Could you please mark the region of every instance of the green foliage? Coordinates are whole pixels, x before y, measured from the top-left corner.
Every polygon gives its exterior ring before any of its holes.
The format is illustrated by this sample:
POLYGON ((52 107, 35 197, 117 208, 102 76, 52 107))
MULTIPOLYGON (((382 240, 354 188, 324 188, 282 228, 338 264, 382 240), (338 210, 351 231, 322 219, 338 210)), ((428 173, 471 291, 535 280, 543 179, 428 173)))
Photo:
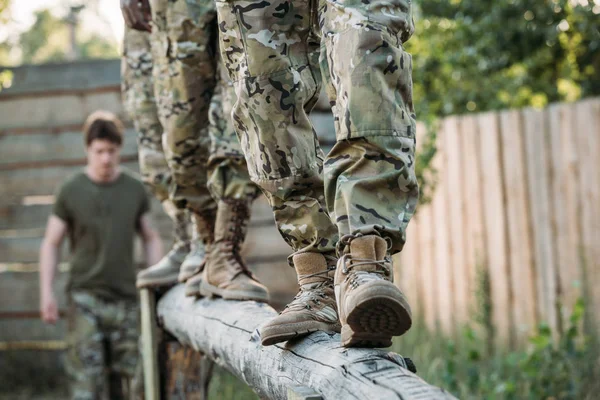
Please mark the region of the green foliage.
POLYGON ((600 388, 600 355, 598 351, 598 343, 585 336, 580 330, 584 313, 584 303, 580 300, 573 309, 568 330, 559 340, 546 324, 542 324, 535 335, 531 337, 526 350, 493 354, 488 354, 490 337, 480 330, 466 327, 456 341, 433 334, 426 329, 423 324, 419 324, 406 335, 395 342, 394 350, 414 359, 420 376, 430 383, 448 390, 462 399, 593 399, 600 388))
POLYGON ((600 94, 600 82, 596 78, 600 72, 600 35, 598 31, 598 7, 592 1, 546 0, 518 0, 495 2, 468 0, 422 0, 416 17, 417 29, 415 36, 406 44, 413 56, 415 102, 418 116, 431 115, 439 117, 454 114, 529 106, 541 107, 556 101, 572 101, 584 96, 600 94))
POLYGON ((502 1, 460 0, 423 0, 416 3, 416 33, 406 44, 406 48, 413 56, 414 99, 418 120, 426 122, 428 134, 417 158, 416 171, 421 187, 421 204, 427 202, 435 184, 435 172, 430 163, 435 151, 434 120, 449 115, 531 106, 544 108, 549 102, 573 101, 586 96, 600 95, 600 22, 600 4, 593 0, 518 0, 502 1))
MULTIPOLYGON (((35 21, 30 29, 19 36, 18 41, 22 54, 20 62, 25 63, 39 63, 60 61, 64 61, 68 59, 70 44, 69 26, 66 21, 53 15, 49 10, 45 9, 35 12, 35 21)), ((86 37, 78 33, 76 43, 80 59, 95 58, 107 58, 119 56, 116 43, 96 34, 86 37)))

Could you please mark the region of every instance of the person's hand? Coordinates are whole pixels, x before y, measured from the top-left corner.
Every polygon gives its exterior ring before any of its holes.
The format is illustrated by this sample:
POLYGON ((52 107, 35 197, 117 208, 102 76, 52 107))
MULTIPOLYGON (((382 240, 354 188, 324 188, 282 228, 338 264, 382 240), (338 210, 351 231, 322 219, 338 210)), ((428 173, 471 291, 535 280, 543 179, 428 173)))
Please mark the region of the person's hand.
POLYGON ((148 0, 121 0, 121 9, 126 25, 130 28, 141 31, 146 31, 151 32, 151 27, 150 23, 151 19, 151 7, 148 0))
POLYGON ((40 308, 41 314, 41 318, 45 323, 50 324, 55 324, 59 317, 57 302, 55 298, 53 293, 49 293, 51 294, 43 295, 41 301, 40 308))

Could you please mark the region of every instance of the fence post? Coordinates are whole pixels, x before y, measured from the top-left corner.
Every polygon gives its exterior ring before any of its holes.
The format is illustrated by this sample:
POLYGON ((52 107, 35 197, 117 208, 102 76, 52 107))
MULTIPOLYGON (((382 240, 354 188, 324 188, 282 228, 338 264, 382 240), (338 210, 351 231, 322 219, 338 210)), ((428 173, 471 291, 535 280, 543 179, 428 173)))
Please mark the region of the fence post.
POLYGON ((158 330, 156 321, 155 302, 155 295, 153 291, 149 289, 140 289, 141 311, 142 349, 145 400, 160 400, 160 387, 158 357, 158 339, 157 334, 158 330))

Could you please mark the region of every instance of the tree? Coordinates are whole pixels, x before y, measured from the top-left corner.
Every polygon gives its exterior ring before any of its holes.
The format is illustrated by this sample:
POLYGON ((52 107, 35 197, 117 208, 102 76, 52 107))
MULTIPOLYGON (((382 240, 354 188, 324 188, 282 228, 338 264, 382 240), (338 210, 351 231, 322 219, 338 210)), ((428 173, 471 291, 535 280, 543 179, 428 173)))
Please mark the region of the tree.
POLYGON ((574 1, 570 0, 516 0, 499 2, 475 0, 422 0, 417 15, 417 35, 406 44, 414 56, 414 88, 418 115, 425 118, 470 112, 529 106, 541 107, 555 101, 573 101, 581 97, 600 94, 600 84, 596 78, 600 70, 600 38, 597 20, 600 7, 587 0, 574 1))
MULTIPOLYGON (((19 38, 19 44, 22 51, 21 63, 38 63, 67 60, 70 47, 69 28, 66 21, 55 16, 47 9, 35 12, 35 21, 31 28, 27 31, 22 33, 19 38)), ((77 46, 79 50, 79 57, 84 59, 93 58, 110 58, 119 56, 116 43, 96 34, 90 35, 84 38, 78 31, 77 40, 77 46)))

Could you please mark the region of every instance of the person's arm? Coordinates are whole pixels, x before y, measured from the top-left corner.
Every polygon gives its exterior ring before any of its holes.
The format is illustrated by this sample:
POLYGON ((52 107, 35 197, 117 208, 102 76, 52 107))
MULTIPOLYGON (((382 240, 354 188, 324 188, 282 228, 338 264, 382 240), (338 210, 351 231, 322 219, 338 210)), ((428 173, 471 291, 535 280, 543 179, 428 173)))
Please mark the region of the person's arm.
POLYGON ((51 215, 49 218, 44 238, 41 245, 39 262, 40 284, 40 307, 41 319, 46 323, 55 324, 59 317, 57 302, 53 289, 53 285, 55 274, 59 260, 59 251, 67 231, 67 224, 57 216, 51 215))
POLYGON ((140 218, 140 235, 142 239, 147 263, 150 266, 156 264, 162 258, 163 254, 162 241, 157 231, 152 227, 150 215, 147 213, 140 218))
POLYGON ((141 31, 151 32, 151 27, 150 23, 151 19, 151 8, 149 0, 121 0, 120 3, 122 13, 126 24, 129 28, 141 31))

